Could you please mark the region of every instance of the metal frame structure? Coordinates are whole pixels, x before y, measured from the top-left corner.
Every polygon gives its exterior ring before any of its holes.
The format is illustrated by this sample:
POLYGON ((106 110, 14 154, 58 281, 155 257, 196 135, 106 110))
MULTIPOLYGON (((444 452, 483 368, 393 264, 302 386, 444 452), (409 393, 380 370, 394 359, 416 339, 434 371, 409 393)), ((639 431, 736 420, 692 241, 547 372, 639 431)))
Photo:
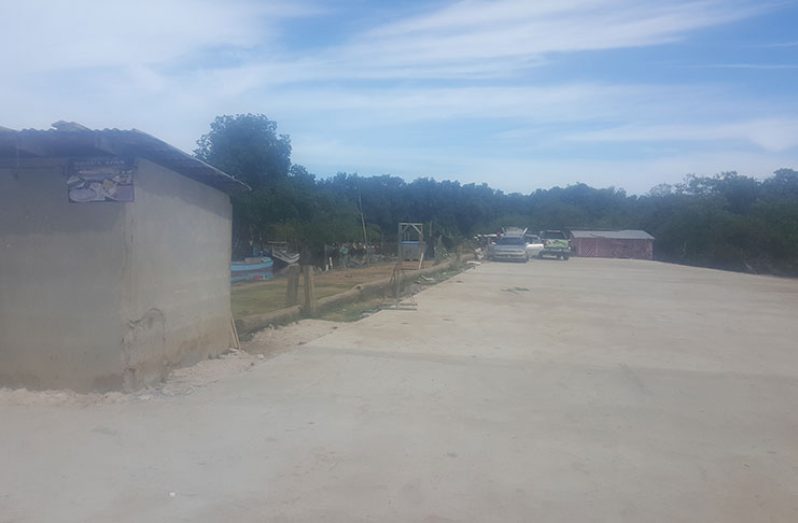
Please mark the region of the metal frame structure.
MULTIPOLYGON (((403 222, 398 224, 397 251, 398 259, 392 275, 391 281, 395 302, 395 308, 400 309, 415 310, 415 304, 408 304, 402 308, 401 300, 401 296, 403 276, 403 271, 421 269, 424 259, 425 246, 424 235, 424 227, 423 223, 415 223, 403 222), (405 266, 406 253, 405 252, 406 242, 415 242, 418 241, 418 265, 413 264, 409 267, 405 266)), ((411 262, 416 261, 411 258, 411 262)))
POLYGON ((398 224, 398 247, 397 252, 400 264, 407 259, 405 255, 405 242, 418 241, 418 249, 419 269, 423 259, 425 250, 424 231, 424 227, 423 223, 411 223, 403 222, 398 224))

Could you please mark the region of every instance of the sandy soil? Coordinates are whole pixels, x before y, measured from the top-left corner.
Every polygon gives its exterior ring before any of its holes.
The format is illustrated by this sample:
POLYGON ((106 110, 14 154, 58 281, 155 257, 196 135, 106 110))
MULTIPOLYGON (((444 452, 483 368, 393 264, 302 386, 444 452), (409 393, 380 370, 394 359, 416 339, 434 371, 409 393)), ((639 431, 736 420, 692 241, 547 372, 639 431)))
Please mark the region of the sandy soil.
POLYGON ((216 358, 203 361, 191 366, 173 370, 164 383, 129 394, 119 392, 82 394, 77 392, 60 390, 32 391, 25 389, 0 388, 0 406, 62 406, 85 407, 139 401, 148 401, 192 394, 198 389, 238 374, 251 371, 255 366, 262 364, 268 359, 284 352, 295 349, 308 342, 331 332, 338 327, 335 323, 318 320, 305 320, 301 322, 281 327, 265 329, 256 334, 252 340, 242 343, 242 350, 232 350, 216 358))
POLYGON ((798 281, 636 261, 574 259, 513 264, 486 263, 415 295, 415 307, 381 311, 355 323, 304 322, 254 338, 252 355, 237 354, 177 373, 160 393, 118 401, 113 397, 87 402, 0 404, 0 523, 54 521, 70 523, 324 521, 328 522, 561 521, 792 523, 798 520, 798 281))
POLYGON ((275 356, 283 352, 289 351, 332 332, 339 327, 337 323, 328 321, 308 319, 287 326, 279 327, 270 327, 256 333, 250 341, 242 342, 242 349, 253 354, 260 355, 275 356))

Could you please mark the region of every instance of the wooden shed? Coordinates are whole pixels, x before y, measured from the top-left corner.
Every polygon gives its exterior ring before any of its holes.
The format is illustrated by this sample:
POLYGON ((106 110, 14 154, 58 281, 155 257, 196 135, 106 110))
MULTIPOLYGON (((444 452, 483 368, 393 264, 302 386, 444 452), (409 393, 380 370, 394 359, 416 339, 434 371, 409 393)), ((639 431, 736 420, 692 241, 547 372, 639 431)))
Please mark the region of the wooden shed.
POLYGON ((653 259, 653 249, 654 237, 645 231, 639 230, 575 230, 570 231, 571 237, 572 249, 575 256, 589 257, 653 259))

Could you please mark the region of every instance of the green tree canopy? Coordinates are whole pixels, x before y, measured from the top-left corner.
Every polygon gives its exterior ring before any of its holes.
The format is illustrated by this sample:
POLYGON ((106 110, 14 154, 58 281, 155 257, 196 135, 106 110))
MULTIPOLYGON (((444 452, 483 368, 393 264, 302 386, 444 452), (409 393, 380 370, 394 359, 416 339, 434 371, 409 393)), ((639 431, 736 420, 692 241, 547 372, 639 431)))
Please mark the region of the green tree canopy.
POLYGON ((431 225, 434 233, 450 246, 483 232, 493 232, 503 226, 528 227, 531 231, 574 228, 622 228, 643 229, 656 236, 655 255, 660 260, 735 270, 798 275, 798 171, 782 168, 763 181, 731 171, 708 177, 689 175, 680 184, 655 186, 646 196, 629 195, 617 188, 594 188, 582 183, 509 195, 483 184, 464 184, 421 177, 411 182, 389 175, 366 177, 351 173, 342 173, 320 180, 301 165, 291 164, 290 137, 277 134, 277 123, 260 114, 219 116, 211 125, 211 131, 199 139, 196 156, 248 183, 254 190, 234 197, 234 251, 241 256, 270 240, 288 241, 320 253, 324 244, 363 240, 360 212, 364 215, 368 237, 393 242, 399 222, 421 222, 431 225))
POLYGON ((211 124, 211 130, 197 141, 197 147, 194 152, 197 157, 245 182, 254 189, 276 182, 287 175, 291 166, 291 144, 289 135, 277 135, 277 123, 262 114, 219 115, 211 124))

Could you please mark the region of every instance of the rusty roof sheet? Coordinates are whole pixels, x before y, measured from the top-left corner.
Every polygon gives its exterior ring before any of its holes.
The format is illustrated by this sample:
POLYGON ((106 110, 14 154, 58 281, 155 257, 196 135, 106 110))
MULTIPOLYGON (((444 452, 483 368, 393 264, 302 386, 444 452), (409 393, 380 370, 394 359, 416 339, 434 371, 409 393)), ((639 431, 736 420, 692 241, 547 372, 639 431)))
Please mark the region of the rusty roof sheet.
POLYGON ((640 240, 651 240, 655 239, 652 235, 642 230, 580 230, 572 229, 571 232, 572 237, 576 239, 587 238, 627 239, 640 240))
POLYGON ((12 161, 33 158, 78 158, 92 156, 118 156, 141 157, 195 180, 230 194, 250 190, 246 184, 226 173, 153 136, 138 130, 103 129, 99 130, 88 129, 77 124, 73 124, 55 129, 42 130, 30 129, 16 131, 0 127, 0 159, 12 161))

